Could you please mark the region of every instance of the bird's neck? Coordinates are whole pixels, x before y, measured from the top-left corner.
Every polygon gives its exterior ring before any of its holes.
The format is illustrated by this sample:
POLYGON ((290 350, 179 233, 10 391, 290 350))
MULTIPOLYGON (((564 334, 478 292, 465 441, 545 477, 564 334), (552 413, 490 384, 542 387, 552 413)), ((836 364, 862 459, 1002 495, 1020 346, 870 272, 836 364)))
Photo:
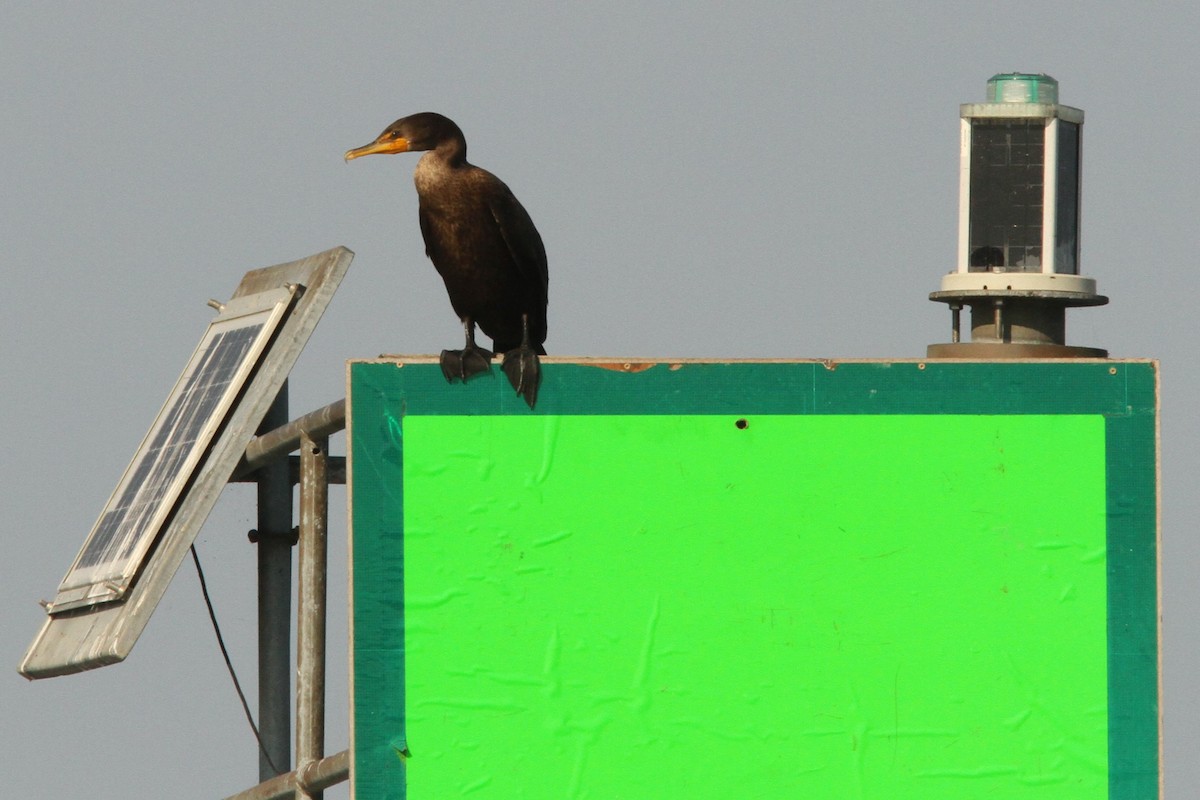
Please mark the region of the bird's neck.
POLYGON ((465 174, 469 173, 469 166, 465 160, 461 159, 456 163, 447 160, 437 149, 424 154, 418 162, 414 174, 414 181, 419 194, 423 195, 435 187, 453 185, 460 182, 465 174))
POLYGON ((439 142, 431 154, 451 168, 459 167, 466 164, 467 145, 463 138, 451 138, 439 142))

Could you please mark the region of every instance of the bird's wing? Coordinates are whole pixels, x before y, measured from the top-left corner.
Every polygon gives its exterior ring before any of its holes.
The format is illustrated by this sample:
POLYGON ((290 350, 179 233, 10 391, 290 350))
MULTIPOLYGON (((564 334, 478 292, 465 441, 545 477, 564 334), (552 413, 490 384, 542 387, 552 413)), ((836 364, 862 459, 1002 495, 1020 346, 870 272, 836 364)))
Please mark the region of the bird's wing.
POLYGON ((488 205, 509 251, 523 278, 529 285, 539 287, 544 298, 548 292, 548 274, 547 257, 542 239, 528 213, 507 187, 502 185, 503 191, 493 192, 488 198, 488 205))
POLYGON ((439 255, 434 252, 437 245, 428 213, 422 203, 419 207, 418 212, 421 233, 425 246, 426 255, 437 264, 439 255))

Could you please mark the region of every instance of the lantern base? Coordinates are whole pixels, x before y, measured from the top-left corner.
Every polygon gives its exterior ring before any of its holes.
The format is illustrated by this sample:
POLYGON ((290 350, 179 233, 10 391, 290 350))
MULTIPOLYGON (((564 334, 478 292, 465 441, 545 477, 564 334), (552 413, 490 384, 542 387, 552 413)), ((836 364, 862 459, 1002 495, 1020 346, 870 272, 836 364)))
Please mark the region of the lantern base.
POLYGON ((927 346, 927 358, 982 360, 1029 359, 1044 358, 1050 359, 1095 358, 1101 359, 1109 357, 1105 349, 1054 344, 1010 344, 987 342, 969 342, 965 343, 952 343, 932 344, 927 346))

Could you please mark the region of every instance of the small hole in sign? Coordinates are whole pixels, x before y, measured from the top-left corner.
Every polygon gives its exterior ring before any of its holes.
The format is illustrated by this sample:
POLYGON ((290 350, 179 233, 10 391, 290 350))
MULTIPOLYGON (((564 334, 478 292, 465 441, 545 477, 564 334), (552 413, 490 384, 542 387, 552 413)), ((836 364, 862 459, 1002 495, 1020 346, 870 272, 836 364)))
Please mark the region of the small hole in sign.
POLYGON ((748 421, 744 418, 739 418, 735 423, 735 425, 738 429, 743 430, 748 427, 748 421))

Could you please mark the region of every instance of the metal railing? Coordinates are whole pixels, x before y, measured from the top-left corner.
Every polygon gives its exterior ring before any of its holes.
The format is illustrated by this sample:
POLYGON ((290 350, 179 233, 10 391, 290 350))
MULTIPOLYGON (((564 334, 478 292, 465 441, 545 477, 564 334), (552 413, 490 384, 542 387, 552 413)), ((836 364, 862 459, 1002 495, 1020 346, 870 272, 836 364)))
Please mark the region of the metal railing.
MULTIPOLYGON (((328 491, 330 482, 344 483, 344 460, 328 456, 328 436, 345 428, 346 419, 344 398, 253 438, 231 480, 256 482, 255 472, 284 458, 293 461, 292 452, 300 450, 293 482, 299 484, 298 591, 296 661, 296 769, 267 779, 252 788, 231 796, 228 800, 272 800, 276 798, 320 799, 325 788, 349 779, 349 750, 330 756, 324 756, 328 491)), ((287 720, 260 720, 263 726, 287 729, 287 720)), ((272 663, 291 662, 286 653, 276 653, 272 663)))

